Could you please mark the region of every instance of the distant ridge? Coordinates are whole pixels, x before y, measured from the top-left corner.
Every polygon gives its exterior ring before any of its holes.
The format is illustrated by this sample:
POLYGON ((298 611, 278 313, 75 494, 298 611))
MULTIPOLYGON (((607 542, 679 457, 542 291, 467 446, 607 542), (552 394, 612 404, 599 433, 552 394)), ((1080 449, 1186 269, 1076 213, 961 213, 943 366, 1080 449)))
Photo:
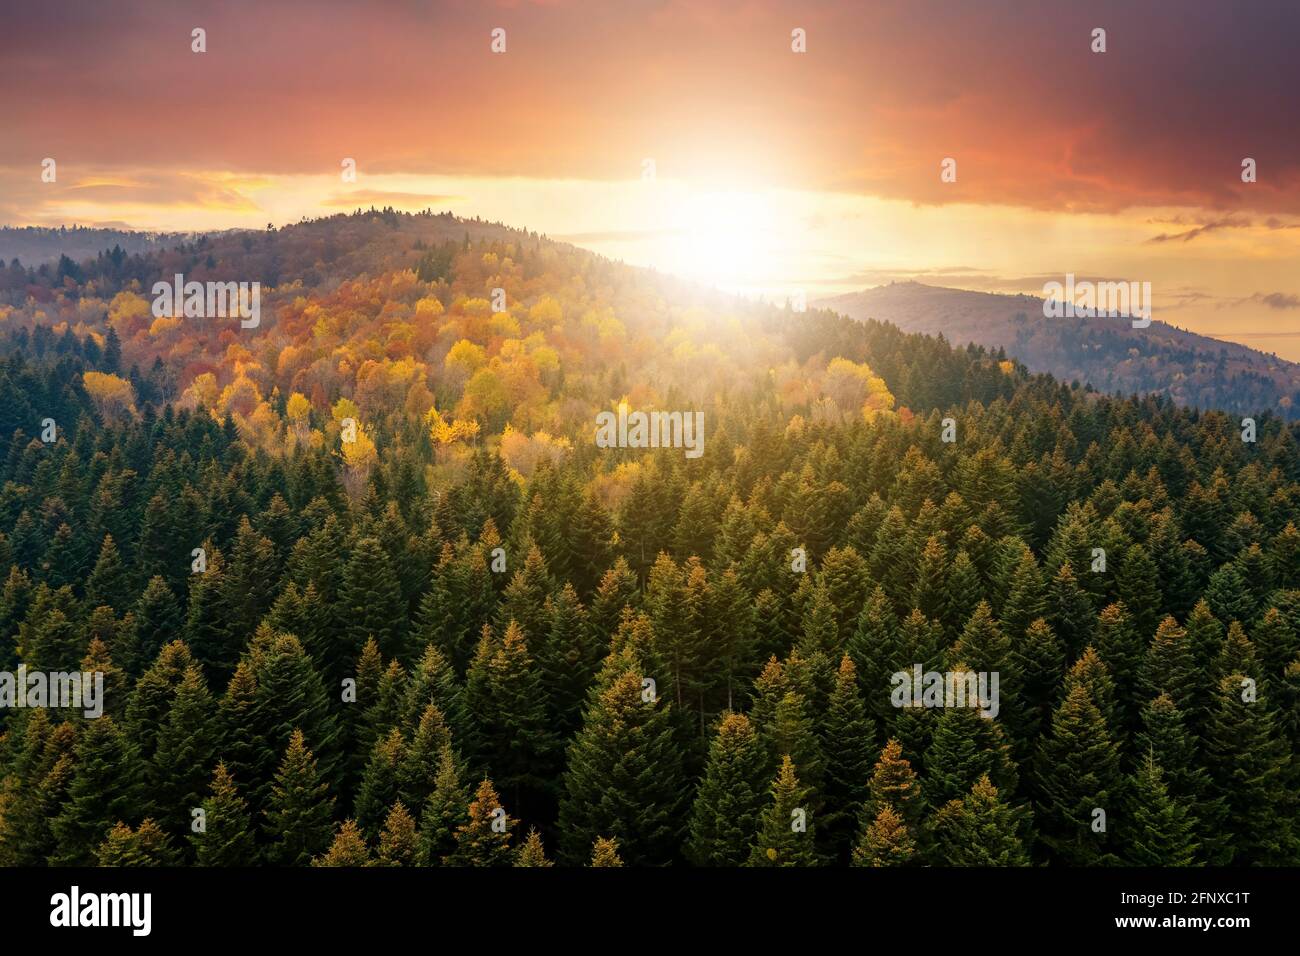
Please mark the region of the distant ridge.
POLYGON ((1175 328, 1156 319, 1148 328, 1134 329, 1125 318, 1044 318, 1041 298, 1025 294, 1006 295, 947 288, 906 281, 818 300, 812 304, 862 320, 870 318, 890 322, 909 332, 944 335, 953 344, 975 343, 994 349, 1001 348, 1034 371, 1050 373, 1063 382, 1079 381, 1107 393, 1163 394, 1182 405, 1241 413, 1274 412, 1292 420, 1300 416, 1300 365, 1252 348, 1175 328))

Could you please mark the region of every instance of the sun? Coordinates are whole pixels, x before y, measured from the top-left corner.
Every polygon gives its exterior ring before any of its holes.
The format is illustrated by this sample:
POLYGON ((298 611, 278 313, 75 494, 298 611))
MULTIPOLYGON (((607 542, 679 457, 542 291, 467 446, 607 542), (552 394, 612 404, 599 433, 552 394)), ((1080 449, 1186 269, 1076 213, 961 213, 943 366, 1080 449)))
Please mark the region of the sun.
POLYGON ((688 193, 680 198, 674 211, 674 271, 706 283, 724 288, 747 287, 762 283, 777 266, 776 245, 776 217, 773 205, 764 193, 739 191, 708 191, 688 193))

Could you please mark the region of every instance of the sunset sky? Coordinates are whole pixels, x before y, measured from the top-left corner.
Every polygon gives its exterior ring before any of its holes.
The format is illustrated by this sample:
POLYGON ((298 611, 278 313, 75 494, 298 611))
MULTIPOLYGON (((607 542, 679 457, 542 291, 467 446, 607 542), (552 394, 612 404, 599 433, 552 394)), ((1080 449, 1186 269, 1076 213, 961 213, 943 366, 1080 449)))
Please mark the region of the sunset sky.
POLYGON ((795 3, 755 2, 370 2, 68 3, 6 4, 0 51, 0 224, 110 224, 146 229, 258 228, 373 204, 446 210, 528 228, 619 258, 745 292, 828 294, 905 278, 971 289, 1036 293, 1065 274, 1152 282, 1156 318, 1300 360, 1300 55, 1300 2, 1276 2, 927 2, 795 3), (1240 181, 1244 157, 1257 160, 1258 182, 1240 181), (207 31, 207 53, 190 52, 194 27, 207 31), (57 183, 40 181, 45 156, 57 160, 57 183), (939 180, 944 157, 957 160, 957 182, 939 180), (356 159, 357 182, 341 183, 341 161, 356 159), (1106 53, 1090 52, 1094 27, 1106 29, 1106 53), (491 52, 491 30, 506 30, 506 53, 491 52), (791 51, 793 29, 806 30, 807 53, 791 51))

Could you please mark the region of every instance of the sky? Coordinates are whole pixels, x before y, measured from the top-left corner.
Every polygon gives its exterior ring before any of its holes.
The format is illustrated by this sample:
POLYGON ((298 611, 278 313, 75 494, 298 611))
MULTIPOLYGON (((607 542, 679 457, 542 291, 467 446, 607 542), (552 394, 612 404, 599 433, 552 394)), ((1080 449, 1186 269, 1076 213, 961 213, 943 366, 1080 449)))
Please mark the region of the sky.
POLYGON ((906 279, 985 291, 1041 293, 1045 282, 1077 276, 1151 282, 1155 318, 1300 360, 1300 124, 1295 123, 1300 2, 1197 0, 774 2, 765 0, 462 2, 289 0, 217 3, 8 1, 0 43, 0 224, 110 224, 143 229, 188 230, 266 226, 370 205, 447 210, 533 230, 624 260, 768 298, 826 295, 906 279), (206 52, 192 51, 194 28, 205 30, 206 52), (1256 182, 1242 182, 1244 159, 1255 160, 1256 182), (56 160, 55 182, 41 179, 46 157, 56 160), (343 160, 355 159, 355 182, 343 181, 343 160), (955 160, 955 182, 940 176, 945 159, 955 160), (1105 52, 1093 52, 1097 28, 1105 30, 1105 52), (497 29, 504 31, 504 53, 492 50, 497 29))

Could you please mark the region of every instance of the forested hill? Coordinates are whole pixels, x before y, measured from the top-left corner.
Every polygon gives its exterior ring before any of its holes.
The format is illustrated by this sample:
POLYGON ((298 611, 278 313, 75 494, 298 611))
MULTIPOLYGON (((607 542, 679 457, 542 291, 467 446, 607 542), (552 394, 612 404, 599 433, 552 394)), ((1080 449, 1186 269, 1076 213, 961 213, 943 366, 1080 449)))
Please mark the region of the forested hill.
POLYGON ((0 261, 8 263, 17 258, 22 264, 38 267, 55 263, 64 255, 76 263, 119 248, 125 256, 162 251, 178 243, 197 239, 201 234, 145 232, 107 227, 91 227, 75 225, 71 227, 0 227, 0 261))
POLYGON ((915 282, 900 282, 821 300, 815 304, 859 318, 873 318, 893 323, 907 331, 943 336, 955 343, 975 342, 993 349, 1004 349, 1034 371, 1049 372, 1063 382, 1081 381, 1107 393, 1164 395, 1183 405, 1248 415, 1267 409, 1291 419, 1300 418, 1300 364, 1240 344, 1218 340, 1175 327, 1157 319, 1147 328, 1134 329, 1125 318, 1045 318, 1042 299, 1028 295, 1003 295, 931 286, 915 282))
POLYGON ((497 225, 384 211, 189 243, 171 252, 75 263, 58 278, 10 269, 0 308, 0 569, 0 673, 81 670, 105 674, 104 716, 41 706, 0 708, 0 864, 567 865, 938 865, 1300 863, 1300 550, 1297 427, 1262 412, 1249 442, 1236 415, 1181 409, 1165 398, 1117 399, 1034 375, 1004 355, 823 312, 796 314, 732 299, 497 225), (150 284, 177 271, 189 279, 263 282, 261 323, 151 315, 150 284), (704 451, 598 447, 594 420, 624 399, 632 409, 704 412, 704 451), (915 667, 1000 675, 998 716, 967 707, 894 706, 892 674, 915 667))

